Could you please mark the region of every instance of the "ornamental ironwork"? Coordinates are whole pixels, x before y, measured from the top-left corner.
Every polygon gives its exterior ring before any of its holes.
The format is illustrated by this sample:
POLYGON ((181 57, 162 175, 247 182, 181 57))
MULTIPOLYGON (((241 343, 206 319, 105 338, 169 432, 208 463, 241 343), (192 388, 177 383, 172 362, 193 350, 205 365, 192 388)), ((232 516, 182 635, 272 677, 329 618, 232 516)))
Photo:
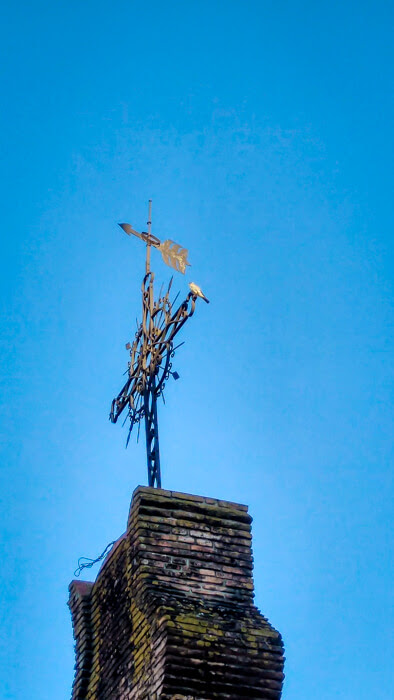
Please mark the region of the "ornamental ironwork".
POLYGON ((126 223, 119 224, 126 234, 135 236, 146 243, 146 252, 145 273, 142 283, 142 320, 138 325, 134 340, 126 345, 130 358, 128 365, 126 382, 111 404, 110 419, 114 424, 126 410, 125 422, 129 419, 129 428, 126 446, 128 445, 133 428, 137 426, 139 436, 140 422, 144 419, 145 425, 148 480, 149 486, 161 487, 160 453, 158 427, 157 400, 160 396, 164 399, 164 386, 171 375, 176 381, 180 376, 171 366, 176 351, 183 343, 175 345, 174 339, 184 324, 194 314, 196 301, 198 297, 209 303, 199 286, 193 282, 189 284, 190 291, 186 298, 178 307, 174 308, 179 294, 171 302, 170 295, 173 280, 172 276, 165 294, 160 291, 158 299, 154 299, 154 275, 150 267, 151 247, 159 250, 165 263, 183 275, 189 265, 187 249, 169 239, 163 242, 151 233, 151 218, 152 204, 149 200, 148 231, 140 233, 126 223))

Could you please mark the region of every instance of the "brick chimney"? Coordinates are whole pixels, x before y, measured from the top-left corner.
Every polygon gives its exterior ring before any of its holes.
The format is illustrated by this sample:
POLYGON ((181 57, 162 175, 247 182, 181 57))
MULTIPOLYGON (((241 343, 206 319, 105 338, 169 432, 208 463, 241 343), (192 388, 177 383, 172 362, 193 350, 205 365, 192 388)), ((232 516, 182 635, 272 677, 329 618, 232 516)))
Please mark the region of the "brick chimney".
POLYGON ((275 700, 281 697, 284 660, 282 638, 253 604, 253 591, 250 517, 246 506, 214 499, 139 486, 133 494, 127 529, 105 560, 95 583, 73 581, 69 586, 76 655, 72 700, 233 700, 244 698, 275 700))

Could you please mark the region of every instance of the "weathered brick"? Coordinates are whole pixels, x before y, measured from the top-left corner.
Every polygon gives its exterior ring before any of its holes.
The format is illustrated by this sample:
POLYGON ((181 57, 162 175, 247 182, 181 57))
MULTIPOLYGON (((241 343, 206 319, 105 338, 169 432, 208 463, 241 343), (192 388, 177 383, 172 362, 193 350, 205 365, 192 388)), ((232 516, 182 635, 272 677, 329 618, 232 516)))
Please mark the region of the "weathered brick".
POLYGON ((236 700, 242 698, 280 699, 283 677, 283 646, 281 637, 253 605, 253 591, 250 518, 246 506, 210 498, 138 486, 134 493, 126 532, 113 548, 102 566, 95 583, 75 581, 70 584, 70 606, 76 643, 76 661, 72 700, 236 700))

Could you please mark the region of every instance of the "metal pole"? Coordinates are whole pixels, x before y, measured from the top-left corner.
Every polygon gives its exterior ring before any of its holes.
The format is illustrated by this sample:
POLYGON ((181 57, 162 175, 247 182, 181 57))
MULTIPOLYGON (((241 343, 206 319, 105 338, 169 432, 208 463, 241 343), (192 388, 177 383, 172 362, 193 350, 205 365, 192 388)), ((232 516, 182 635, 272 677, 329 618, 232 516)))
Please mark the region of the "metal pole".
POLYGON ((155 377, 153 377, 144 393, 145 432, 146 436, 147 463, 148 473, 148 483, 150 487, 156 487, 161 488, 160 457, 159 446, 157 410, 156 389, 156 384, 155 377))
POLYGON ((147 244, 146 259, 146 273, 147 275, 150 271, 150 254, 151 248, 150 239, 151 229, 152 207, 152 200, 149 200, 148 221, 147 220, 148 229, 148 233, 149 239, 147 244))

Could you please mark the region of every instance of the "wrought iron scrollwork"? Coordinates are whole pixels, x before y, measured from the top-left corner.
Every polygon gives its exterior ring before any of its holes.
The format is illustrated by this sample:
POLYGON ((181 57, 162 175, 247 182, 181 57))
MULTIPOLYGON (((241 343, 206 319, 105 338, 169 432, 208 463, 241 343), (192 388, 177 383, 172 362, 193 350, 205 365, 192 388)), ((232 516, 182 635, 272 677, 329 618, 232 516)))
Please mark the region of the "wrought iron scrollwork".
POLYGON ((113 399, 109 419, 115 424, 126 408, 130 423, 127 444, 134 426, 144 418, 145 422, 148 475, 149 486, 161 486, 160 460, 157 413, 157 399, 164 394, 165 383, 173 373, 177 379, 178 374, 172 372, 172 360, 175 354, 174 339, 184 324, 194 314, 196 299, 191 292, 175 311, 170 298, 172 278, 165 295, 154 301, 154 274, 150 272, 145 275, 142 285, 142 293, 143 307, 142 320, 132 343, 126 346, 129 351, 128 378, 118 395, 113 399))
POLYGON ((171 278, 165 295, 154 301, 154 274, 150 269, 150 250, 152 246, 160 250, 164 262, 183 274, 189 264, 187 260, 187 250, 171 240, 162 242, 151 233, 151 201, 149 207, 148 232, 139 233, 128 224, 120 224, 121 228, 129 235, 133 234, 147 244, 146 269, 141 288, 142 296, 142 320, 137 329, 133 342, 126 345, 130 358, 128 363, 127 380, 118 395, 113 399, 109 416, 112 423, 116 423, 123 412, 127 410, 125 421, 129 420, 129 430, 126 445, 129 441, 133 427, 137 424, 139 429, 140 422, 144 417, 145 422, 148 480, 149 485, 161 487, 160 459, 157 408, 157 399, 163 394, 167 380, 171 375, 176 379, 180 378, 178 373, 172 370, 172 361, 176 350, 183 342, 174 348, 174 339, 187 320, 194 314, 197 296, 206 299, 199 288, 193 284, 189 285, 191 290, 184 301, 174 310, 175 304, 178 294, 172 302, 170 296, 173 278, 171 278))

